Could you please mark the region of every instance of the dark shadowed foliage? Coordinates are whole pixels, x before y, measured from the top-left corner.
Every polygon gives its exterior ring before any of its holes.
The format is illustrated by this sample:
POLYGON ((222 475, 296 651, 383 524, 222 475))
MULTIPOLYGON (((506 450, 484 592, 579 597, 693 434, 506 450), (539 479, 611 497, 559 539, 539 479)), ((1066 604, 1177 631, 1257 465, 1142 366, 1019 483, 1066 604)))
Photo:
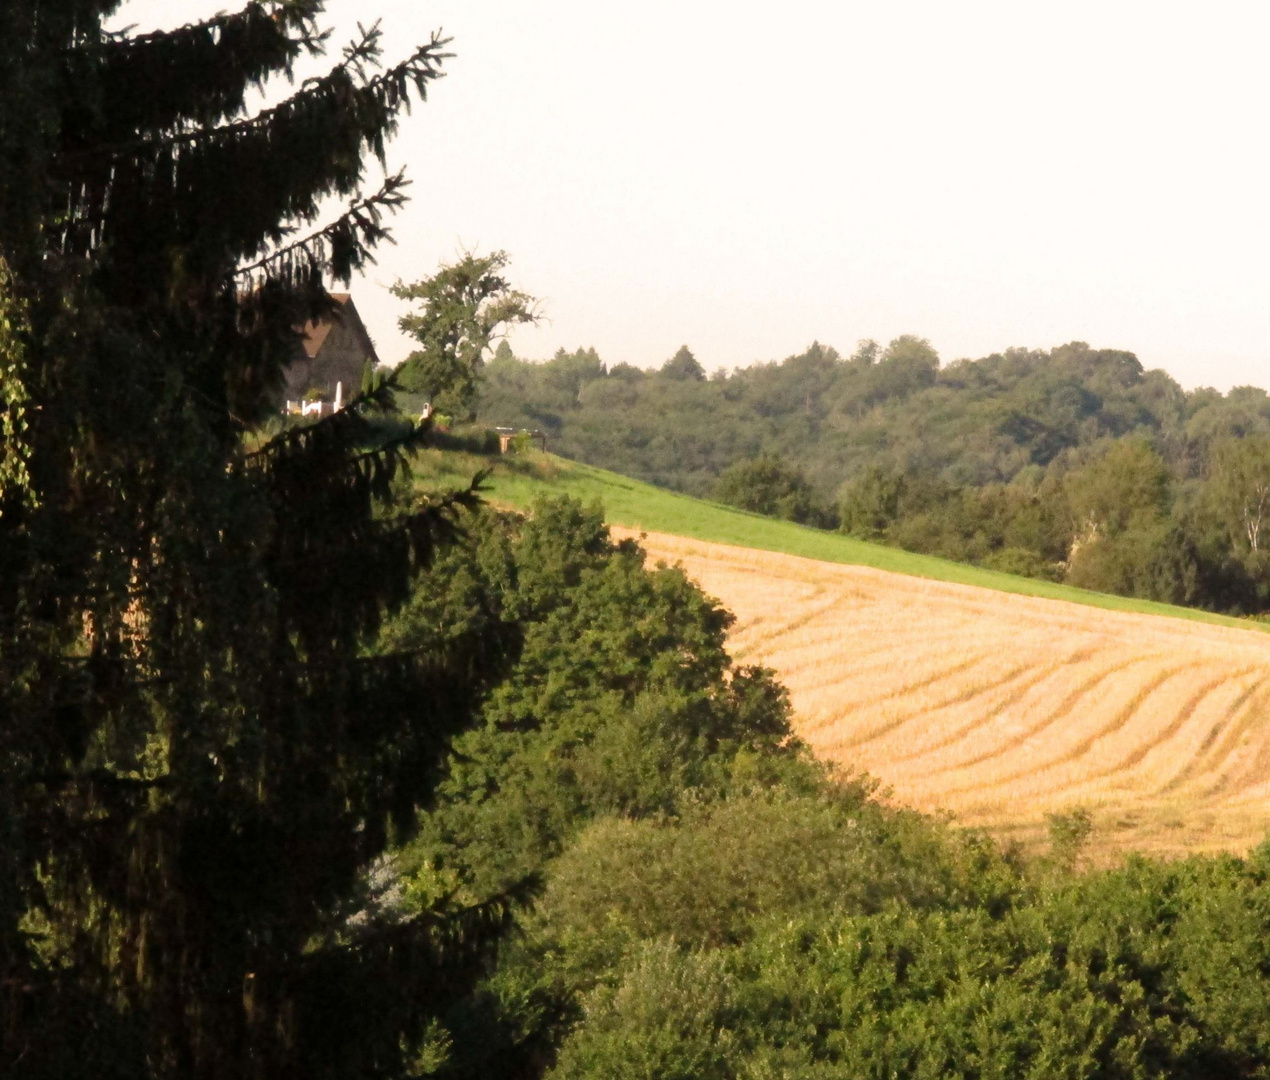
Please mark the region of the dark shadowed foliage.
POLYGON ((372 654, 363 647, 454 533, 454 517, 470 493, 408 506, 394 495, 420 432, 404 425, 389 439, 373 417, 392 402, 387 384, 329 419, 266 439, 256 427, 271 415, 304 321, 334 310, 323 283, 364 267, 404 194, 400 173, 368 190, 364 179, 406 110, 440 74, 446 42, 436 38, 381 68, 379 31, 366 28, 330 68, 260 114, 245 109, 255 87, 285 83, 296 61, 325 50, 317 0, 259 3, 169 32, 139 35, 101 30, 116 2, 11 2, 0 8, 0 384, 4 399, 0 515, 0 1073, 25 1077, 300 1077, 396 1075, 406 1071, 439 1001, 453 998, 506 911, 505 898, 453 913, 438 906, 401 921, 359 916, 366 872, 392 836, 408 833, 438 777, 448 737, 470 719, 490 643, 471 635, 425 651, 372 654), (332 197, 345 203, 328 221, 318 215, 332 197))

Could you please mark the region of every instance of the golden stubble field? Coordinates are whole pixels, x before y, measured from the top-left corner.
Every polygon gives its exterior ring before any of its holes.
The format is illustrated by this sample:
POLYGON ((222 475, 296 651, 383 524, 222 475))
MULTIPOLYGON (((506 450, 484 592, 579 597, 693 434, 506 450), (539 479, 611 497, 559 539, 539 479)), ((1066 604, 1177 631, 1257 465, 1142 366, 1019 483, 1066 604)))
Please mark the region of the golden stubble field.
POLYGON ((642 541, 652 559, 677 564, 738 616, 729 641, 737 660, 773 667, 792 694, 798 732, 821 757, 868 772, 890 789, 895 800, 1032 844, 1043 835, 1045 814, 1083 806, 1094 814, 1093 850, 1105 857, 1131 848, 1157 854, 1225 850, 1241 852, 1261 841, 1270 825, 1270 634, 1149 615, 1131 614, 650 533, 642 541))

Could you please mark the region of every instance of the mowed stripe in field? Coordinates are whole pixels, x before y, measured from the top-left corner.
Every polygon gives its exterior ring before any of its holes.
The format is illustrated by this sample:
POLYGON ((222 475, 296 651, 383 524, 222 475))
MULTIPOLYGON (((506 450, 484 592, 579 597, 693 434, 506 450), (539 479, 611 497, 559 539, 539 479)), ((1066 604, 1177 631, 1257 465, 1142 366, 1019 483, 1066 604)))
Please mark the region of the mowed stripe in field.
POLYGON ((1094 813, 1096 846, 1104 852, 1133 849, 1159 853, 1249 849, 1270 829, 1270 634, 1155 616, 1120 612, 658 534, 642 539, 651 559, 679 565, 738 617, 729 642, 737 660, 773 667, 792 694, 798 732, 821 757, 871 773, 901 801, 925 810, 951 812, 961 822, 1032 840, 1040 835, 1046 814, 1084 805, 1094 813))

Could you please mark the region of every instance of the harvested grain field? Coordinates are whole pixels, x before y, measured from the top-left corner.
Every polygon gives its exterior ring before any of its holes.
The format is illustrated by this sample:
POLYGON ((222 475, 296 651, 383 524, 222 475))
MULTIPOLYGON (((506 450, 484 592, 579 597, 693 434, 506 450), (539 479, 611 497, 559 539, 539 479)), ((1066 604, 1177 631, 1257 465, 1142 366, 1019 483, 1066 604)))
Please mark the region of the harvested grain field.
POLYGON ((773 667, 792 694, 798 732, 819 756, 875 775, 902 802, 1030 842, 1042 835, 1045 814, 1084 806, 1094 814, 1094 848, 1104 854, 1133 849, 1157 853, 1247 849, 1261 840, 1270 826, 1270 634, 1155 616, 1120 612, 651 533, 643 541, 651 558, 678 564, 738 616, 730 644, 737 660, 773 667))

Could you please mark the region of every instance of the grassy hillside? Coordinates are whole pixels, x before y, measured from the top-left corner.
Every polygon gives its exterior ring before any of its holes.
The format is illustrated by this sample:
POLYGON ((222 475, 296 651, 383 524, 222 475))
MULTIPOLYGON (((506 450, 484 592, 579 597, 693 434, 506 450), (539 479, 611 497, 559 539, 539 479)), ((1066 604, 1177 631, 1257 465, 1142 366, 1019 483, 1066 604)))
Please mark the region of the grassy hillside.
POLYGON ((1067 601, 1118 611, 1157 614, 1245 628, 1261 625, 1199 610, 1100 593, 994 571, 857 540, 850 537, 764 517, 696 498, 671 492, 607 471, 538 452, 520 457, 491 457, 436 450, 423 453, 416 466, 417 481, 430 485, 462 485, 479 469, 493 469, 487 484, 487 498, 496 503, 523 509, 542 491, 572 494, 586 501, 600 499, 610 522, 638 529, 845 564, 864 566, 947 582, 985 587, 1008 593, 1067 601))

